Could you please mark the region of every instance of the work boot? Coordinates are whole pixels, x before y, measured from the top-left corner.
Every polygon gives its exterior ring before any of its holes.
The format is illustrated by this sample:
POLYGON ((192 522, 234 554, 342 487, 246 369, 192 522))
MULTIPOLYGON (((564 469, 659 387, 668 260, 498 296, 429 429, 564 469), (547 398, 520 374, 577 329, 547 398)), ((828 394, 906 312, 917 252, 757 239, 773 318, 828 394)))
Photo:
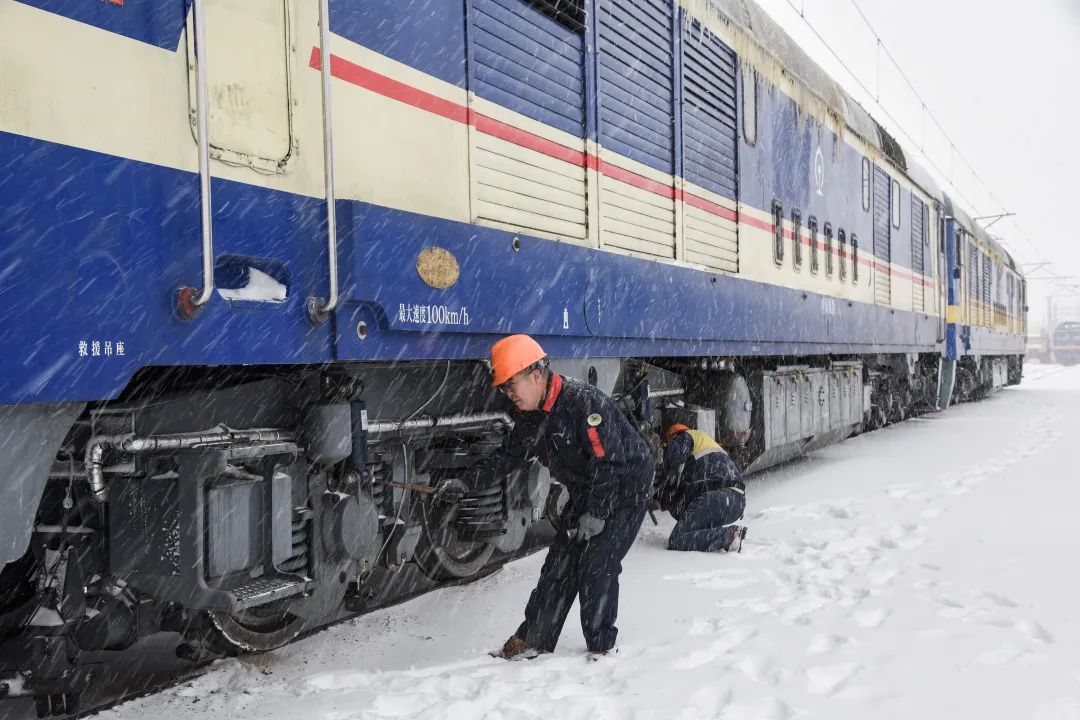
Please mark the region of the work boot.
POLYGON ((726 551, 731 552, 741 552, 742 544, 747 532, 747 528, 744 526, 737 526, 737 525, 730 528, 731 533, 730 538, 725 548, 726 551))
POLYGON ((593 651, 589 651, 586 656, 586 662, 595 662, 607 657, 612 656, 618 652, 617 648, 613 648, 609 650, 593 651))
POLYGON ((506 660, 525 659, 531 659, 540 654, 540 651, 528 646, 522 638, 515 635, 509 638, 498 653, 493 653, 493 656, 506 660))

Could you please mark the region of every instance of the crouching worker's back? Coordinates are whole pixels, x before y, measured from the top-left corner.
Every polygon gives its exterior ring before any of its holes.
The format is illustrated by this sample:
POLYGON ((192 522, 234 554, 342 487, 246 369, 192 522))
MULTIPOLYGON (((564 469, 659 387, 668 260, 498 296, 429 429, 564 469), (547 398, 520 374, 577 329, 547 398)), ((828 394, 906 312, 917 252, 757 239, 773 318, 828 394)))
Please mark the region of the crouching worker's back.
POLYGON ((664 478, 660 492, 661 507, 670 512, 678 520, 668 540, 668 550, 709 552, 740 551, 747 529, 739 524, 745 509, 745 488, 740 471, 732 459, 715 440, 702 431, 692 430, 684 425, 672 425, 664 433, 664 478))

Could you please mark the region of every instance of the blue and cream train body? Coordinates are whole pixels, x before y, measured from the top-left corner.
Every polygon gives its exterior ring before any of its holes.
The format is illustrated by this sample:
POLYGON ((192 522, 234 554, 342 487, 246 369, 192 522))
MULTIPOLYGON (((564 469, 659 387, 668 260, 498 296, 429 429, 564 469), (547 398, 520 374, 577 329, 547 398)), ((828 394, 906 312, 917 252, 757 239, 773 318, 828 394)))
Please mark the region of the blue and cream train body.
MULTIPOLYGON (((278 555, 247 538, 266 518, 224 539, 217 575, 205 593, 152 598, 211 613, 210 629, 237 647, 263 646, 323 621, 346 591, 324 593, 322 610, 302 609, 331 567, 357 587, 391 588, 415 564, 430 579, 467 575, 521 550, 524 538, 457 538, 454 551, 400 518, 420 506, 387 479, 433 482, 461 465, 418 467, 413 444, 451 445, 475 463, 477 442, 505 432, 502 409, 486 389, 481 361, 496 336, 519 331, 536 336, 564 370, 618 394, 643 378, 653 389, 657 412, 703 412, 719 433, 746 443, 734 452, 744 467, 763 467, 857 432, 1019 381, 1024 335, 1024 281, 1010 257, 905 157, 899 146, 755 6, 742 0, 330 0, 328 22, 339 304, 324 323, 309 320, 308 298, 327 296, 329 269, 318 2, 205 0, 206 48, 196 51, 190 0, 129 3, 70 0, 13 0, 0 7, 0 279, 0 430, 21 453, 0 456, 0 560, 12 584, 38 578, 42 548, 67 542, 39 528, 59 526, 53 486, 63 487, 58 461, 68 462, 104 537, 117 538, 97 509, 124 493, 149 492, 131 479, 174 456, 144 449, 153 437, 194 453, 179 436, 219 428, 272 427, 322 479, 291 478, 292 499, 309 507, 291 522, 337 528, 300 571, 282 574, 278 555), (192 320, 177 311, 177 288, 201 285, 198 71, 200 53, 206 62, 215 292, 192 320), (243 619, 250 588, 232 576, 241 572, 278 581, 272 600, 290 620, 269 631, 243 619), (311 500, 316 488, 352 498, 324 506, 311 500), (340 529, 362 522, 370 537, 340 529), (272 410, 253 409, 269 391, 272 410)), ((503 488, 503 518, 540 519, 544 501, 503 488)), ((207 447, 270 454, 268 436, 218 434, 207 447)), ((244 501, 278 502, 266 483, 254 482, 244 501)), ((164 571, 147 563, 126 566, 132 577, 152 578, 164 571)), ((214 508, 241 500, 226 492, 214 508)))

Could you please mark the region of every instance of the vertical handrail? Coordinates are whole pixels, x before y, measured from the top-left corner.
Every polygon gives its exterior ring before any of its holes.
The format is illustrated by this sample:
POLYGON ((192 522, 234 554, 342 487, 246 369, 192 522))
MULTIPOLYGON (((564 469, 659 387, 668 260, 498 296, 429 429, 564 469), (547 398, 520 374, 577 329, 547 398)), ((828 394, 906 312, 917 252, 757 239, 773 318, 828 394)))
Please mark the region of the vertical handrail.
POLYGON ((324 165, 326 198, 329 287, 329 294, 325 302, 321 298, 313 296, 308 299, 307 307, 310 320, 316 325, 325 321, 336 307, 339 299, 336 215, 334 181, 331 78, 331 57, 329 45, 329 17, 328 0, 320 0, 320 57, 322 88, 324 165))
POLYGON ((202 289, 196 293, 193 287, 181 287, 178 294, 178 309, 182 316, 188 319, 195 317, 209 300, 214 290, 214 257, 212 227, 212 208, 209 155, 209 116, 210 110, 207 97, 207 44, 205 31, 204 0, 193 0, 193 14, 197 70, 196 81, 196 118, 199 159, 202 257, 202 289))

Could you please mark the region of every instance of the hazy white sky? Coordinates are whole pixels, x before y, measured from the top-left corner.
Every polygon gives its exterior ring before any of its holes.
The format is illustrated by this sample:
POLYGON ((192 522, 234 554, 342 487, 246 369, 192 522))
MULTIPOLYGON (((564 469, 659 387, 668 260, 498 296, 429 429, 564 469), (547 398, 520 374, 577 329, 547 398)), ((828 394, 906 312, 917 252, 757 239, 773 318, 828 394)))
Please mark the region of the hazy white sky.
MULTIPOLYGON (((1002 219, 989 230, 1003 237, 1019 263, 1052 260, 1058 275, 1080 275, 1080 140, 1080 0, 1030 0, 1008 3, 994 0, 756 0, 797 42, 898 138, 910 155, 914 143, 895 128, 807 28, 792 5, 797 7, 897 119, 970 202, 963 203, 974 216, 1002 212, 958 158, 951 158, 948 144, 930 119, 921 117, 920 105, 883 53, 879 69, 876 42, 856 10, 856 2, 952 140, 1005 208, 1017 213, 1016 220, 1002 219)), ((1050 283, 1031 281, 1033 297, 1045 293, 1050 283)))

